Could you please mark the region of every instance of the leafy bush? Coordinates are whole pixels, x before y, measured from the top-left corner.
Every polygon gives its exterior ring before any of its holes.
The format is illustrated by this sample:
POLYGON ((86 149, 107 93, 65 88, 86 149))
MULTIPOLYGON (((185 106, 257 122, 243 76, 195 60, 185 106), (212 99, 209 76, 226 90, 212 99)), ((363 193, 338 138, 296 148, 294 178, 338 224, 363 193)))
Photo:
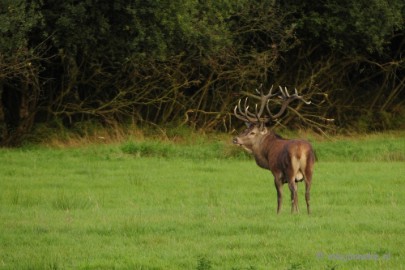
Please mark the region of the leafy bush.
POLYGON ((165 125, 170 123, 206 130, 229 131, 242 124, 234 121, 230 113, 243 92, 252 90, 262 83, 266 88, 273 84, 295 87, 313 102, 313 106, 300 106, 292 103, 290 112, 281 118, 280 122, 289 128, 301 126, 317 129, 330 128, 325 122, 334 117, 337 125, 347 128, 361 121, 366 130, 375 119, 360 119, 364 113, 377 114, 384 124, 374 127, 380 130, 396 127, 392 118, 403 108, 404 90, 403 76, 405 61, 402 55, 404 50, 405 4, 403 0, 341 1, 276 1, 270 0, 254 1, 240 0, 212 1, 117 1, 97 0, 96 5, 91 1, 51 1, 5 0, 0 3, 0 74, 2 101, 2 145, 13 145, 35 125, 56 119, 69 128, 83 121, 94 120, 105 126, 123 125, 127 123, 165 125))

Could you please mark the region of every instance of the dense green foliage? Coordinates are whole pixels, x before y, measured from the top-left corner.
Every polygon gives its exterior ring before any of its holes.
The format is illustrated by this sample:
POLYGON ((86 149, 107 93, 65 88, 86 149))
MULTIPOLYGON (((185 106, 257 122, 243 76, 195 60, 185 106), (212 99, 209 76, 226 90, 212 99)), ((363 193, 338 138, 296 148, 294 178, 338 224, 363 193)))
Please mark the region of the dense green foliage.
POLYGON ((311 200, 313 212, 309 217, 304 210, 304 190, 299 183, 299 200, 302 212, 295 215, 290 214, 288 187, 284 187, 285 198, 281 214, 276 216, 276 194, 270 173, 257 167, 252 160, 222 154, 226 144, 215 142, 202 142, 198 144, 179 146, 166 143, 132 142, 121 145, 63 149, 36 148, 0 149, 0 269, 314 269, 398 269, 404 264, 405 238, 403 231, 405 203, 405 196, 403 186, 405 171, 403 159, 384 163, 378 156, 383 148, 389 153, 404 153, 404 137, 385 135, 330 142, 316 142, 320 162, 316 163, 311 200), (173 147, 181 154, 167 158, 161 154, 173 147), (362 150, 354 162, 349 159, 353 154, 343 149, 362 150))
POLYGON ((292 105, 293 109, 281 119, 281 123, 289 127, 303 126, 320 129, 328 128, 323 121, 327 118, 335 118, 336 127, 353 128, 361 131, 402 128, 404 112, 405 32, 405 4, 402 0, 344 1, 276 1, 272 0, 252 1, 243 0, 231 1, 163 1, 111 1, 1 0, 0 5, 0 76, 2 103, 1 127, 3 144, 15 144, 37 123, 60 124, 69 127, 82 120, 97 121, 106 126, 121 125, 129 123, 181 124, 204 129, 229 130, 238 125, 234 123, 231 112, 242 91, 251 90, 262 83, 267 87, 272 84, 296 87, 307 97, 313 100, 313 106, 292 105))
POLYGON ((346 53, 353 53, 363 55, 366 51, 383 53, 384 51, 389 53, 390 47, 387 46, 393 37, 394 32, 403 30, 404 17, 404 4, 399 1, 383 1, 377 0, 369 1, 365 0, 355 1, 346 1, 328 1, 324 2, 316 1, 308 1, 297 3, 294 1, 284 1, 283 5, 288 5, 288 9, 296 10, 295 16, 299 25, 299 30, 306 41, 311 42, 316 38, 319 43, 325 45, 325 48, 329 48, 346 53))

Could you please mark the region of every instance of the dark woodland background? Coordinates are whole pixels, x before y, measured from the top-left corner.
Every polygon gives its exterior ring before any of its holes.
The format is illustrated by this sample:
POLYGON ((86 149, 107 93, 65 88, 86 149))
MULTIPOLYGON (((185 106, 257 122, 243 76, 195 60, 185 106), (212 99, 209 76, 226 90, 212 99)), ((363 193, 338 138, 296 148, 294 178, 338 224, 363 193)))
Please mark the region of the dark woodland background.
POLYGON ((309 1, 191 0, 176 1, 160 0, 149 1, 133 0, 122 1, 104 0, 0 0, 0 87, 1 99, 0 128, 2 145, 18 145, 37 125, 62 126, 69 129, 82 122, 96 123, 109 127, 132 124, 170 125, 175 126, 186 125, 196 129, 228 131, 240 124, 232 116, 233 108, 243 91, 252 91, 262 83, 266 89, 275 84, 298 89, 301 94, 312 101, 313 105, 293 104, 279 124, 289 128, 301 127, 317 130, 333 127, 342 130, 369 131, 405 128, 405 2, 401 0, 343 0, 309 1))

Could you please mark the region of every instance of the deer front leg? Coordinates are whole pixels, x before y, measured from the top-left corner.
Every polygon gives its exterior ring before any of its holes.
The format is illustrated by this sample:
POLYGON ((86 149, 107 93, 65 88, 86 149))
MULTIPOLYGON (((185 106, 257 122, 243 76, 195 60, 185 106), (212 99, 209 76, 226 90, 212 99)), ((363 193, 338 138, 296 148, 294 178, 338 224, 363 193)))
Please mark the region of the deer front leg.
POLYGON ((276 177, 275 176, 274 181, 277 192, 277 213, 278 215, 281 209, 282 201, 282 183, 281 179, 280 179, 276 177))

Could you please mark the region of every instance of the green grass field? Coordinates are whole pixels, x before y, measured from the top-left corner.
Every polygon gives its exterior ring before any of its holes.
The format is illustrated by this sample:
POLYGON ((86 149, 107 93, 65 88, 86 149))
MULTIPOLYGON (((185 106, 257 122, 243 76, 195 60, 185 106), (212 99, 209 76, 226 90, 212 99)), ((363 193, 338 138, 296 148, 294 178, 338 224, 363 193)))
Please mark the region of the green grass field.
POLYGON ((303 184, 299 184, 300 214, 290 215, 289 188, 284 186, 284 202, 281 214, 276 216, 276 194, 270 172, 258 168, 253 161, 234 148, 220 141, 186 145, 152 142, 129 142, 121 145, 91 146, 76 148, 56 149, 36 147, 19 149, 0 149, 0 269, 247 269, 405 269, 405 137, 399 134, 364 137, 353 140, 344 139, 314 142, 319 160, 315 168, 311 198, 312 214, 306 215, 303 184))

